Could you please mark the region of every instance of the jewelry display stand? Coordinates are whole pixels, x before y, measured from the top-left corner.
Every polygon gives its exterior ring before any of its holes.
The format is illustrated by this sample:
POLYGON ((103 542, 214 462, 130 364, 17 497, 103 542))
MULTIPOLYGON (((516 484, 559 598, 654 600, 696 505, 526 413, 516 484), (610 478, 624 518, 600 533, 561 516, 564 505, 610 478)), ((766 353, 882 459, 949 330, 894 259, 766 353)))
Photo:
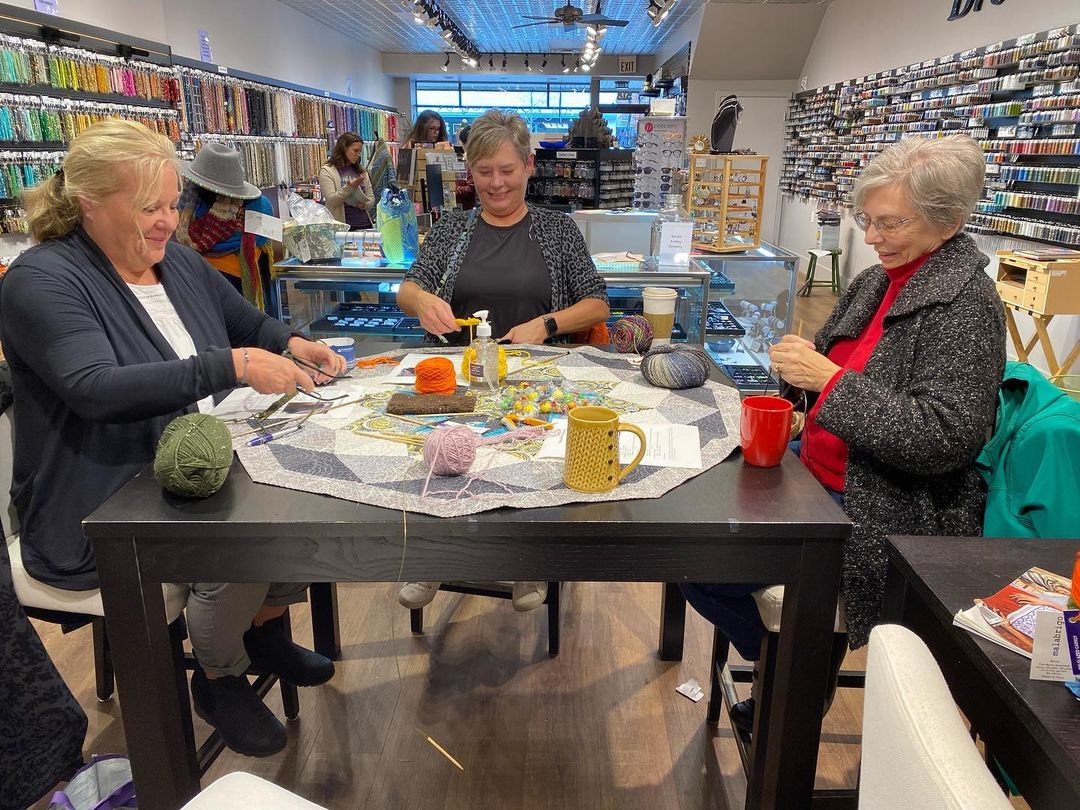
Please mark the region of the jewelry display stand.
POLYGON ((690 161, 690 180, 688 188, 687 207, 694 225, 693 246, 695 250, 717 253, 746 250, 760 246, 768 156, 760 155, 693 155, 690 161))

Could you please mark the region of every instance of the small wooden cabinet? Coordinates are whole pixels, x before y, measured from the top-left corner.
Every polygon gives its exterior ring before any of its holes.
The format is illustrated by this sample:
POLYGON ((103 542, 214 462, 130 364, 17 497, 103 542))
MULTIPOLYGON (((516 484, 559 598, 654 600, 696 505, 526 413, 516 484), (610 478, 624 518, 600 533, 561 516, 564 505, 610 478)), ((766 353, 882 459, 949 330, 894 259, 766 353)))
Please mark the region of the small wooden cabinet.
POLYGON ((702 251, 720 253, 752 249, 760 247, 766 176, 768 157, 761 155, 695 155, 690 156, 689 178, 686 206, 694 225, 693 248, 702 251))
POLYGON ((996 284, 999 295, 1005 306, 1007 326, 1019 360, 1024 363, 1037 344, 1041 344, 1052 378, 1059 378, 1067 372, 1080 356, 1080 341, 1071 348, 1063 363, 1059 365, 1046 328, 1055 315, 1080 315, 1080 258, 1060 259, 1035 259, 1007 251, 998 251, 999 263, 996 284), (1021 338, 1014 316, 1016 310, 1032 316, 1036 334, 1026 343, 1021 338))

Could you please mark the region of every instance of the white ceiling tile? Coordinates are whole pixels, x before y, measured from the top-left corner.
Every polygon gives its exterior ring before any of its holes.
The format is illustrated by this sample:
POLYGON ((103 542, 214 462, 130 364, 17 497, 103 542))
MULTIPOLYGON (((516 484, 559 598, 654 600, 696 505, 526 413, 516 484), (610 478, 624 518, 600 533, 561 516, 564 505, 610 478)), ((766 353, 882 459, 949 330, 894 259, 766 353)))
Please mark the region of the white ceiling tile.
MULTIPOLYGON (((560 50, 578 50, 585 45, 585 26, 544 25, 514 30, 512 26, 525 22, 521 17, 551 15, 562 3, 552 0, 437 0, 439 4, 483 53, 548 53, 560 50)), ((411 12, 398 0, 280 0, 287 5, 380 52, 440 52, 447 49, 437 30, 414 24, 411 12)), ((606 0, 600 4, 606 17, 630 21, 626 27, 610 27, 602 42, 605 53, 630 54, 656 53, 669 36, 706 4, 707 0, 680 0, 662 25, 655 28, 646 14, 647 0, 606 0)), ((573 5, 595 14, 597 0, 573 0, 573 5)), ((820 2, 824 0, 768 0, 772 2, 820 2)))

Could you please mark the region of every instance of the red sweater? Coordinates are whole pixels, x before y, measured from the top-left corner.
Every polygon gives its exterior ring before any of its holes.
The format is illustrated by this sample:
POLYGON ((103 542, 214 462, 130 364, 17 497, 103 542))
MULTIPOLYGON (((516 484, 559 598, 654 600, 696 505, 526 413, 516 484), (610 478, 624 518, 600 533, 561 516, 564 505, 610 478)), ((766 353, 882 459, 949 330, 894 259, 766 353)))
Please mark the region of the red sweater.
POLYGON ((816 421, 818 411, 840 376, 849 371, 861 373, 882 336, 884 318, 906 283, 928 258, 928 253, 907 264, 892 269, 884 268, 890 282, 883 299, 873 317, 857 338, 844 338, 837 341, 827 355, 830 360, 841 367, 825 386, 807 417, 802 436, 800 455, 802 461, 822 485, 836 491, 844 492, 847 462, 847 443, 819 425, 816 421))

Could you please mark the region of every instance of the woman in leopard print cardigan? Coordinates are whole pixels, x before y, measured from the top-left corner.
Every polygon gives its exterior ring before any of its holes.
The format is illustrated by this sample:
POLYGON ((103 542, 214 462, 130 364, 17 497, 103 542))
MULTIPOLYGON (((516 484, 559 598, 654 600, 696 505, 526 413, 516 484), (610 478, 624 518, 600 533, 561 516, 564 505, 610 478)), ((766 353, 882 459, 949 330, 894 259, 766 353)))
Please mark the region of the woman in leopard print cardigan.
POLYGON ((467 159, 482 207, 481 211, 455 212, 444 215, 430 233, 401 286, 397 301, 405 313, 416 316, 430 335, 451 335, 461 341, 455 317, 467 317, 476 309, 490 309, 494 335, 518 343, 541 343, 552 339, 565 341, 570 335, 606 321, 608 314, 606 287, 592 261, 580 231, 567 215, 527 205, 525 193, 533 162, 527 126, 519 115, 492 110, 479 117, 470 130, 467 159))
MULTIPOLYGON (((609 312, 605 283, 596 271, 580 231, 566 215, 527 205, 524 196, 533 165, 528 126, 519 115, 490 109, 470 127, 467 160, 483 210, 447 214, 435 225, 399 290, 398 303, 405 313, 417 316, 429 335, 449 335, 458 343, 465 338, 454 317, 466 317, 476 310, 489 310, 493 334, 514 343, 540 344, 550 340, 566 340, 573 334, 605 322, 609 312)), ((548 595, 546 582, 514 582, 512 600, 515 610, 526 611, 539 607, 548 595)), ((406 582, 399 592, 399 603, 413 610, 432 602, 440 586, 438 582, 406 582)))

